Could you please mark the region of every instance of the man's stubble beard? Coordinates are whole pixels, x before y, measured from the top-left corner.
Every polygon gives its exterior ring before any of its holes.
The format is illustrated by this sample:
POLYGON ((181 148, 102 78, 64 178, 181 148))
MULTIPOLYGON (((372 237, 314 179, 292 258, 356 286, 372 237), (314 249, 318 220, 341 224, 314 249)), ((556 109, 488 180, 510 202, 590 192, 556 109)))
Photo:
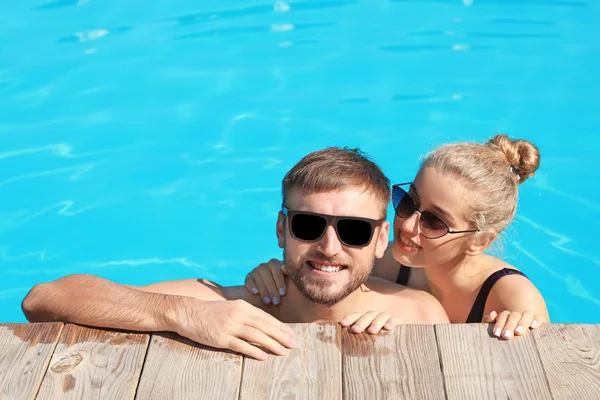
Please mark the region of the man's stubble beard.
MULTIPOLYGON (((346 283, 343 288, 335 293, 331 293, 328 289, 332 286, 328 281, 312 276, 308 274, 302 275, 302 267, 306 265, 306 268, 310 268, 305 261, 298 264, 291 264, 288 258, 284 251, 284 264, 286 267, 286 273, 305 298, 314 303, 327 306, 331 306, 341 301, 352 293, 368 280, 375 262, 374 255, 368 268, 346 264, 351 274, 350 278, 346 283)), ((322 258, 318 262, 325 263, 330 262, 336 264, 343 264, 343 262, 339 262, 332 259, 327 260, 322 258)))

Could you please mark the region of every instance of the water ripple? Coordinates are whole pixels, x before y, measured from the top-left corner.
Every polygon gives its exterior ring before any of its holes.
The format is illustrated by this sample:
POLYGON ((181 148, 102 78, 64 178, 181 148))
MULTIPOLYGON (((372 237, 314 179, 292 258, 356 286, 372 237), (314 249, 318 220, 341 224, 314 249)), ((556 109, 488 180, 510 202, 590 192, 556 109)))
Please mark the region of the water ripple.
POLYGON ((490 22, 498 24, 524 25, 543 26, 553 26, 557 24, 553 21, 545 20, 528 20, 524 19, 506 18, 495 18, 488 21, 490 22))
POLYGON ((380 46, 378 50, 393 52, 398 52, 402 53, 415 52, 429 51, 442 50, 446 50, 450 48, 448 46, 434 45, 393 45, 391 46, 380 46))
POLYGON ((167 259, 163 259, 159 257, 150 257, 152 258, 136 259, 129 259, 117 260, 102 262, 91 262, 83 263, 82 265, 97 269, 101 269, 115 267, 121 267, 125 266, 130 267, 140 267, 148 265, 178 264, 202 273, 203 277, 208 274, 208 270, 200 264, 189 260, 185 257, 180 257, 167 259))
POLYGON ((46 10, 53 10, 70 7, 80 6, 88 2, 90 0, 57 0, 42 4, 38 6, 34 7, 34 9, 43 11, 46 10))
POLYGON ((33 251, 28 253, 13 255, 9 256, 8 252, 10 247, 5 246, 0 248, 0 259, 4 262, 9 262, 7 263, 18 261, 24 259, 31 258, 35 258, 42 262, 55 258, 57 256, 48 256, 47 252, 43 250, 41 251, 33 251))
POLYGON ((4 233, 22 226, 44 215, 53 210, 58 208, 57 214, 67 217, 71 217, 77 215, 94 208, 98 207, 101 203, 97 203, 82 207, 76 210, 72 210, 74 202, 70 200, 63 200, 39 211, 31 212, 28 210, 21 210, 1 215, 0 216, 0 233, 4 233))
POLYGON ((245 34, 266 33, 270 31, 270 27, 266 26, 247 26, 249 27, 227 28, 220 28, 194 33, 179 35, 174 37, 175 40, 184 40, 200 38, 222 35, 224 36, 228 35, 245 34))
POLYGON ((80 43, 92 41, 100 39, 104 37, 122 34, 133 30, 133 28, 124 26, 110 29, 98 29, 74 33, 60 38, 56 40, 56 43, 80 43))
POLYGON ((272 24, 269 26, 262 25, 258 26, 236 27, 230 28, 218 28, 199 32, 180 35, 174 37, 175 40, 181 40, 194 39, 215 36, 221 36, 250 34, 274 32, 285 32, 293 30, 305 30, 317 28, 324 28, 337 25, 332 22, 316 22, 314 23, 307 23, 291 24, 287 23, 283 24, 272 24))
POLYGON ((525 39, 548 38, 555 38, 561 36, 557 34, 545 33, 488 33, 482 32, 480 33, 468 33, 465 35, 469 37, 484 38, 489 38, 512 39, 525 39))
POLYGON ((253 6, 229 10, 225 10, 210 12, 202 12, 183 15, 169 20, 175 22, 179 25, 183 25, 184 26, 218 19, 223 20, 254 15, 267 14, 273 12, 273 5, 256 5, 258 6, 253 6))
MULTIPOLYGON (((565 1, 543 0, 463 0, 463 6, 483 6, 487 5, 508 6, 519 6, 523 7, 530 6, 542 6, 546 7, 550 6, 561 7, 568 7, 577 8, 588 7, 592 4, 587 1, 565 1)), ((390 0, 391 2, 398 3, 439 3, 454 6, 458 6, 460 2, 453 0, 390 0)))
POLYGON ((52 175, 68 173, 70 174, 68 180, 72 181, 77 180, 84 179, 86 174, 96 168, 97 164, 93 163, 78 165, 77 166, 65 167, 48 170, 26 174, 21 175, 10 178, 0 182, 0 186, 7 185, 19 181, 49 176, 52 175))
POLYGON ((14 157, 19 156, 32 154, 40 152, 49 151, 54 155, 61 157, 69 157, 72 149, 69 145, 62 143, 58 143, 60 144, 48 145, 39 147, 22 149, 9 151, 0 154, 0 160, 14 157))

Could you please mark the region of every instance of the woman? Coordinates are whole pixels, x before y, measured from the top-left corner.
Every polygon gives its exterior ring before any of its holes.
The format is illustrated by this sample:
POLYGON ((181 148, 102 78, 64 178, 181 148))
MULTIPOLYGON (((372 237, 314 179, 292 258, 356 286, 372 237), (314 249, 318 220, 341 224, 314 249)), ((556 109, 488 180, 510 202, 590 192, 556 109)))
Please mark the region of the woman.
MULTIPOLYGON (((441 146, 427 156, 413 182, 393 186, 392 198, 395 211, 394 228, 394 240, 389 245, 385 256, 376 262, 372 275, 414 288, 428 291, 440 301, 453 323, 496 322, 493 331, 494 336, 510 339, 549 321, 547 307, 540 293, 527 277, 514 267, 484 252, 515 217, 518 186, 534 174, 539 165, 539 152, 536 146, 524 140, 511 140, 505 135, 497 135, 485 144, 461 143, 441 146)), ((278 293, 285 294, 285 286, 280 262, 272 260, 267 264, 262 264, 248 275, 245 284, 248 289, 276 305, 279 301, 278 293)), ((372 312, 362 315, 349 315, 341 321, 342 325, 353 325, 354 332, 361 332, 368 326, 368 333, 377 333, 381 329, 392 329, 394 324, 389 316, 372 312)))

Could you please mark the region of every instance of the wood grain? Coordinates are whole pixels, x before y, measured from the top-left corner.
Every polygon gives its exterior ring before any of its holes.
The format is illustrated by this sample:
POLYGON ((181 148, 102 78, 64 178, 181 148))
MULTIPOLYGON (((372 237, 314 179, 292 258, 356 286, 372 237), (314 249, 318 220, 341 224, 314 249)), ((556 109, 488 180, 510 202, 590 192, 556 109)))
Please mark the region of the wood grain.
POLYGON ((554 399, 600 399, 600 325, 548 324, 542 326, 535 331, 534 337, 547 377, 549 387, 554 399))
POLYGON ((322 324, 290 324, 295 334, 296 346, 284 356, 270 356, 265 362, 247 358, 244 359, 242 382, 240 390, 240 400, 267 399, 324 399, 331 400, 342 399, 341 339, 338 325, 322 324))
POLYGON ((403 325, 393 331, 376 335, 350 333, 346 330, 342 330, 343 358, 343 377, 344 399, 366 398, 371 399, 439 399, 445 396, 434 330, 433 326, 419 325, 403 325))
POLYGON ((133 399, 141 371, 149 339, 148 335, 93 329, 75 325, 66 325, 63 329, 47 372, 41 385, 38 399, 81 399, 85 398, 128 399, 133 399))
POLYGON ((435 327, 447 395, 447 399, 551 399, 544 372, 532 335, 530 334, 507 341, 493 337, 488 333, 488 324, 442 324, 435 327))
POLYGON ((188 399, 237 399, 239 390, 243 360, 240 355, 203 346, 176 335, 164 333, 152 336, 137 394, 137 399, 163 399, 167 400, 188 399))
POLYGON ((57 343, 63 324, 56 321, 56 323, 14 324, 0 324, 0 399, 31 399, 35 398, 57 343))

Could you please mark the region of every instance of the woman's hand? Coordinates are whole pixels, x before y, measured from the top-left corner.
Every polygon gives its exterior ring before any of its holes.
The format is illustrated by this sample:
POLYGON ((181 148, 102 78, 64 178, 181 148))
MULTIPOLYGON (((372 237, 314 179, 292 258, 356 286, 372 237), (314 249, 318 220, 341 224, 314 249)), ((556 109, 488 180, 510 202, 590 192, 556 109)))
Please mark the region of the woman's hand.
POLYGON ((281 297, 286 294, 286 288, 284 276, 284 266, 281 260, 271 259, 269 262, 261 264, 250 272, 246 277, 245 282, 245 288, 255 295, 259 295, 265 304, 271 304, 276 305, 280 303, 281 297))
POLYGON ((501 337, 507 340, 513 339, 514 335, 521 336, 526 334, 528 330, 538 328, 541 324, 545 322, 545 318, 542 316, 529 311, 519 312, 513 312, 506 310, 499 313, 493 311, 484 318, 483 322, 488 323, 495 323, 492 334, 497 337, 501 337))
POLYGON ((372 334, 378 334, 382 329, 387 330, 391 330, 402 323, 400 318, 391 316, 389 313, 381 313, 374 311, 369 311, 365 313, 353 313, 346 316, 339 323, 346 328, 351 326, 350 330, 355 333, 360 333, 366 330, 367 333, 372 334))

